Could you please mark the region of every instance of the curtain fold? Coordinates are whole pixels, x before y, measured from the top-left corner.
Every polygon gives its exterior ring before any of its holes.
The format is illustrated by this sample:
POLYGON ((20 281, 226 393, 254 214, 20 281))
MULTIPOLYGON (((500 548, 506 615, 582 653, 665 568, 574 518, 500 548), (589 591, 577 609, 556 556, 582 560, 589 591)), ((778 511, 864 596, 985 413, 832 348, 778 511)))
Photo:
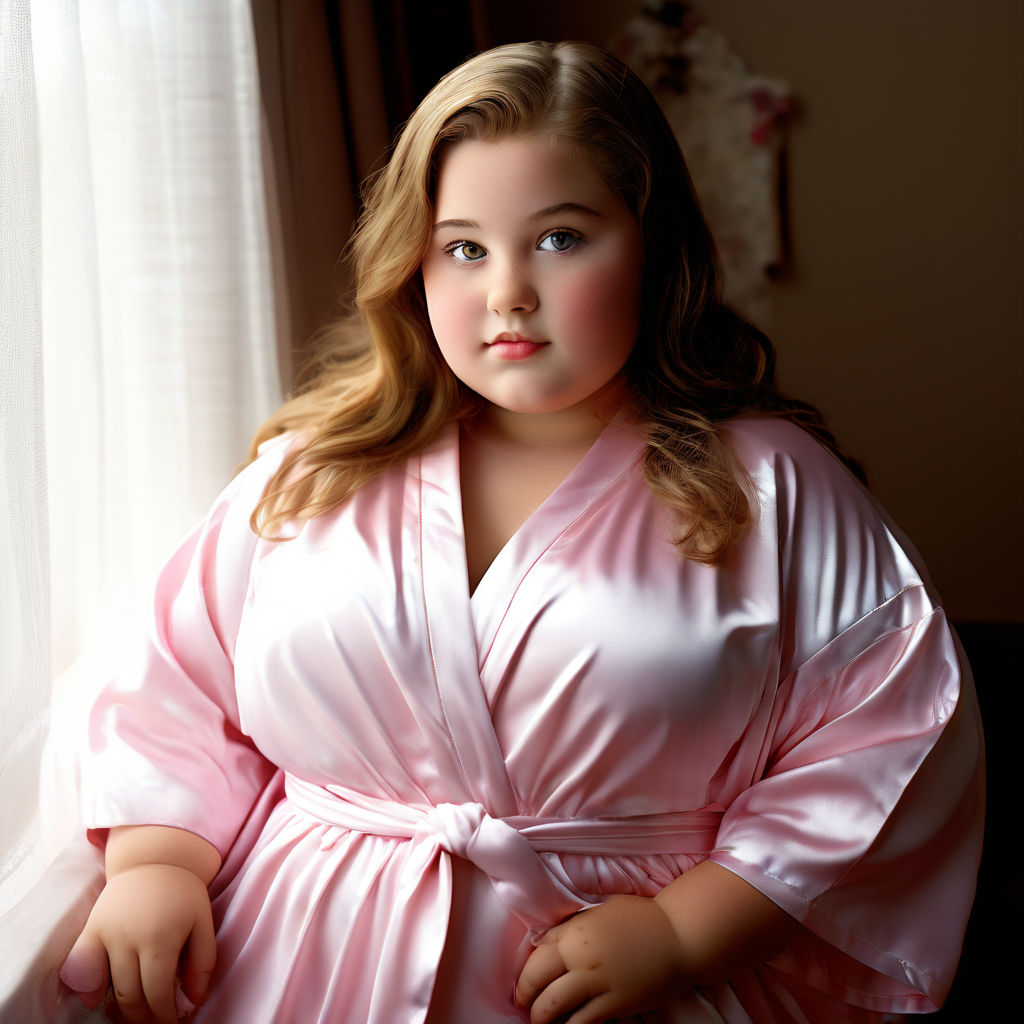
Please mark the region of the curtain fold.
POLYGON ((279 198, 275 236, 280 238, 281 276, 287 283, 289 325, 283 337, 282 372, 287 383, 304 364, 312 334, 342 308, 339 300, 349 296, 354 283, 341 257, 359 211, 359 188, 368 174, 382 163, 395 132, 438 78, 474 52, 474 28, 480 19, 476 4, 461 0, 426 5, 409 0, 326 0, 321 4, 295 4, 280 0, 252 0, 272 172, 279 198))
POLYGON ((3 858, 0 874, 0 914, 25 893, 39 873, 28 856, 39 844, 36 804, 39 760, 49 699, 50 668, 48 642, 49 590, 41 323, 39 177, 35 83, 32 74, 32 34, 28 6, 0 3, 0 180, 0 243, 3 255, 0 279, 0 658, 0 848, 3 858))
POLYGON ((38 979, 54 921, 89 908, 79 896, 91 869, 77 824, 73 749, 81 742, 85 709, 115 657, 119 625, 143 601, 158 564, 205 510, 244 457, 254 429, 280 402, 274 290, 263 174, 259 88, 251 12, 247 1, 162 0, 0 0, 0 219, 4 268, 0 307, 0 610, 0 843, 0 1020, 70 1020, 52 1002, 59 993, 38 979), (68 866, 84 857, 78 876, 68 866))
POLYGON ((286 382, 302 364, 311 335, 338 310, 339 301, 350 291, 351 281, 341 257, 358 212, 360 183, 390 143, 390 133, 386 116, 376 25, 370 0, 342 0, 320 4, 288 4, 278 0, 252 0, 258 54, 260 81, 267 124, 270 168, 279 198, 274 229, 280 241, 280 269, 288 299, 288 329, 282 339, 281 368, 286 382))

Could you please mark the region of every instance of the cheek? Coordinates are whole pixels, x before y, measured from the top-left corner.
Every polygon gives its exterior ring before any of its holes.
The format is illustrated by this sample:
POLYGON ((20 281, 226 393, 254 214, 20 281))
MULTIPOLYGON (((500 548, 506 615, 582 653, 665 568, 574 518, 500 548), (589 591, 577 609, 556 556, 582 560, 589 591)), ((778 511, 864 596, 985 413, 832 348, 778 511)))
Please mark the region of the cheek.
POLYGON ((590 274, 570 283, 560 292, 559 305, 564 316, 573 324, 591 334, 621 340, 623 344, 632 345, 638 327, 640 289, 636 274, 632 267, 626 269, 615 267, 600 273, 590 274))
POLYGON ((428 316, 435 338, 442 344, 448 339, 459 340, 472 333, 474 323, 473 308, 459 288, 449 286, 444 282, 433 279, 425 275, 424 280, 428 316))

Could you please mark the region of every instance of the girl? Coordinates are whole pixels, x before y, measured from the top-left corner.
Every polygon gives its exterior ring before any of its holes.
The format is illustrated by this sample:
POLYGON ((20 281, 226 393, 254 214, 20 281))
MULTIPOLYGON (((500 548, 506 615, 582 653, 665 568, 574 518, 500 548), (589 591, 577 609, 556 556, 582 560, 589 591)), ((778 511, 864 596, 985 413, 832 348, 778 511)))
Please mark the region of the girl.
POLYGON ((481 54, 442 80, 418 108, 371 187, 354 241, 358 314, 325 356, 317 379, 258 432, 254 457, 161 574, 151 635, 137 662, 109 686, 94 712, 85 786, 91 837, 106 848, 107 883, 63 973, 94 1004, 108 984, 128 1020, 176 1020, 175 975, 204 1022, 478 1023, 496 1021, 869 1021, 940 1005, 951 980, 971 899, 980 843, 980 740, 975 702, 941 609, 896 533, 848 469, 816 411, 778 393, 769 341, 721 306, 713 249, 672 134, 649 93, 619 61, 587 45, 530 43, 481 54))

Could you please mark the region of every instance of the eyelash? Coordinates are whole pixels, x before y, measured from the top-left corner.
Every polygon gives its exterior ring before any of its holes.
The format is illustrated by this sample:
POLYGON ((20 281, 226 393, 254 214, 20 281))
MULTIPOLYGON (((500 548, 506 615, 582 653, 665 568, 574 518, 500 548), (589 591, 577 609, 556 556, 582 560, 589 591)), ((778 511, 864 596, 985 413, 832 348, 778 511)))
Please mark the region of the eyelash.
POLYGON ((481 246, 467 240, 458 240, 450 243, 444 247, 443 251, 447 255, 456 263, 466 265, 479 262, 482 257, 475 259, 463 259, 456 255, 457 251, 466 247, 472 247, 478 249, 484 254, 487 252, 481 246))
POLYGON ((544 250, 564 253, 573 251, 577 248, 585 243, 585 239, 577 232, 569 229, 559 228, 546 233, 540 241, 541 243, 559 235, 566 236, 572 240, 572 246, 567 249, 560 249, 544 250))
MULTIPOLYGON (((451 258, 455 263, 466 266, 481 262, 486 254, 486 249, 474 242, 464 239, 451 242, 444 247, 443 252, 451 258), (455 254, 464 247, 471 247, 479 250, 483 255, 475 259, 463 259, 455 254)), ((571 229, 559 228, 547 232, 538 242, 538 250, 542 243, 556 236, 567 236, 573 243, 568 249, 547 249, 541 251, 546 251, 564 254, 573 252, 579 247, 585 243, 585 238, 577 232, 571 229)))

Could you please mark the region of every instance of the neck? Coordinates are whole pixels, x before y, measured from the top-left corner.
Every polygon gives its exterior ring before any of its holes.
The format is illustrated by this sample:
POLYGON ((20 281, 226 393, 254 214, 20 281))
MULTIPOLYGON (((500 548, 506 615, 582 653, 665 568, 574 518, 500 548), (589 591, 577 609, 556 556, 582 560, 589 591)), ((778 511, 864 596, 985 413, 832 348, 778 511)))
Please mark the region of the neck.
POLYGON ((480 439, 519 445, 554 447, 590 445, 627 400, 627 388, 622 382, 616 382, 584 402, 565 410, 549 413, 519 413, 488 403, 468 429, 480 439))

